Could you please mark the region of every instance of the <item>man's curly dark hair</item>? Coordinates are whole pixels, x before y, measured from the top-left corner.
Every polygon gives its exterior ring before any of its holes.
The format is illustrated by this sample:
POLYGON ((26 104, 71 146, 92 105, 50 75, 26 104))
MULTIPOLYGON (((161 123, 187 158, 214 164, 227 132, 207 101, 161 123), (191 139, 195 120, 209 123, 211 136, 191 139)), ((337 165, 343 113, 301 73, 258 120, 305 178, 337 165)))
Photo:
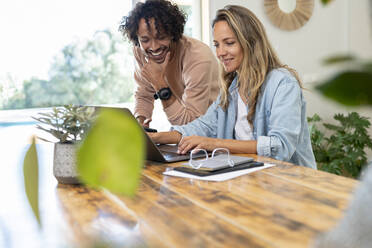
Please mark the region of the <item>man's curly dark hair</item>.
POLYGON ((146 22, 148 27, 150 27, 149 20, 154 17, 155 22, 155 26, 157 31, 157 35, 165 34, 170 37, 176 42, 181 38, 184 30, 184 26, 186 21, 186 15, 181 11, 177 5, 170 2, 166 0, 148 0, 144 3, 140 2, 136 4, 135 8, 130 12, 128 16, 123 17, 119 27, 119 31, 130 40, 135 44, 133 45, 139 46, 139 43, 137 34, 140 20, 144 18, 146 22))

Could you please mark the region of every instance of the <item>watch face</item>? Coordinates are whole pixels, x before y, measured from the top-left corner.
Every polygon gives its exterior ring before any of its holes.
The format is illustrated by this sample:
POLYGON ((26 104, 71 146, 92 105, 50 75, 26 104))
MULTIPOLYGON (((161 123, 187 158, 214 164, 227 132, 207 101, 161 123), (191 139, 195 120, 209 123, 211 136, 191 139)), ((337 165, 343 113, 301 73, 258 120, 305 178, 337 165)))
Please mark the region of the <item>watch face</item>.
POLYGON ((169 87, 165 88, 160 89, 158 93, 157 92, 158 97, 162 100, 167 100, 171 97, 172 93, 169 87))

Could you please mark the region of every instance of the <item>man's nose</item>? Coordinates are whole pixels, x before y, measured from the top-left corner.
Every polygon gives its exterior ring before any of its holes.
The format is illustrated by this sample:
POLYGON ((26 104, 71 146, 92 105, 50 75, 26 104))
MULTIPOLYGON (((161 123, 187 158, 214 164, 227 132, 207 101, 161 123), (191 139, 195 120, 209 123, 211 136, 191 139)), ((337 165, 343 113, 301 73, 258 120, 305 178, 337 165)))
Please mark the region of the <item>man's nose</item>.
POLYGON ((151 41, 150 45, 150 49, 151 51, 155 51, 159 49, 161 47, 158 41, 154 39, 154 40, 151 41))

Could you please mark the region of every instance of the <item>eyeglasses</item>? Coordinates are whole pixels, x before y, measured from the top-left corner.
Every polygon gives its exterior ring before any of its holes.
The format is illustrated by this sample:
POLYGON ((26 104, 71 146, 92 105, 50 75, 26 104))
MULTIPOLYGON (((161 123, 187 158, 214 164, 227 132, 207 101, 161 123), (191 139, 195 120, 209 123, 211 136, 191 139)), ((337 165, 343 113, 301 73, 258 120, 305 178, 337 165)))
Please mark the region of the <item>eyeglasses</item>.
POLYGON ((224 148, 217 148, 212 151, 212 153, 211 157, 208 157, 208 152, 204 149, 193 149, 190 153, 190 158, 188 162, 189 166, 193 168, 194 169, 198 169, 204 166, 212 164, 215 164, 219 162, 226 163, 231 167, 235 166, 234 165, 234 161, 230 158, 230 153, 228 149, 224 148), (203 159, 199 159, 197 160, 193 159, 193 154, 200 153, 200 152, 204 152, 205 154, 205 158, 203 159), (218 156, 216 155, 220 155, 221 153, 221 155, 226 154, 226 156, 218 156), (213 163, 208 163, 211 162, 213 163))

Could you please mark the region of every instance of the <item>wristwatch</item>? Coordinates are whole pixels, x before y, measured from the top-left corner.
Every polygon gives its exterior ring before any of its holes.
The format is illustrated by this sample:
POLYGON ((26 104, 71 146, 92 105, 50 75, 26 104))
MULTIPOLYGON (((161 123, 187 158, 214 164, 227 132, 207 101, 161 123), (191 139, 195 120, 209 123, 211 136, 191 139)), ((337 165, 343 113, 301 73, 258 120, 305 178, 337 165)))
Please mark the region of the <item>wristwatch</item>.
POLYGON ((165 87, 167 88, 161 88, 158 92, 154 94, 154 98, 155 100, 159 98, 159 99, 163 100, 167 100, 171 97, 172 93, 169 87, 165 87))

